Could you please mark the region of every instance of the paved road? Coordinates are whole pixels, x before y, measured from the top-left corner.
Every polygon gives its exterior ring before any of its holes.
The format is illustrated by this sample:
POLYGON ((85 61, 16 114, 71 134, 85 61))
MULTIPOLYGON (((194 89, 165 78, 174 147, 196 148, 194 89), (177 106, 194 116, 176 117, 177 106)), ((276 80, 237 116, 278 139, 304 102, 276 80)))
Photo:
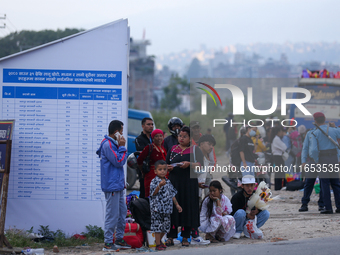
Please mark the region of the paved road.
POLYGON ((217 255, 228 254, 258 254, 264 255, 268 254, 272 255, 304 255, 302 254, 311 255, 321 255, 325 254, 330 255, 338 255, 340 247, 340 236, 333 236, 335 237, 320 238, 316 238, 310 239, 285 241, 255 244, 246 245, 226 244, 222 246, 218 246, 212 247, 213 246, 202 247, 192 246, 188 248, 184 248, 177 250, 170 250, 161 253, 165 255, 167 254, 186 255, 204 255, 208 254, 212 255, 219 254, 217 255))

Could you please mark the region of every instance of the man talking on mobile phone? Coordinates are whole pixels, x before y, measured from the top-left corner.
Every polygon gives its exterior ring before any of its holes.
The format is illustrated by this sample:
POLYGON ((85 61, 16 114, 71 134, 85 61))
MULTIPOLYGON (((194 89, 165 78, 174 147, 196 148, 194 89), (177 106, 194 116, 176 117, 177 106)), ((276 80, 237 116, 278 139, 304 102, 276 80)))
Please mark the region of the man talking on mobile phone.
POLYGON ((127 150, 125 146, 126 141, 122 134, 123 134, 123 122, 118 120, 114 120, 109 123, 108 131, 109 135, 106 135, 102 141, 100 147, 96 152, 100 158, 101 174, 101 188, 105 195, 106 205, 104 231, 104 241, 105 243, 103 251, 111 251, 119 249, 128 249, 132 247, 123 240, 125 226, 125 219, 127 211, 124 190, 126 187, 125 182, 124 169, 123 167, 127 159, 127 150), (113 235, 116 230, 116 240, 113 244, 113 235))

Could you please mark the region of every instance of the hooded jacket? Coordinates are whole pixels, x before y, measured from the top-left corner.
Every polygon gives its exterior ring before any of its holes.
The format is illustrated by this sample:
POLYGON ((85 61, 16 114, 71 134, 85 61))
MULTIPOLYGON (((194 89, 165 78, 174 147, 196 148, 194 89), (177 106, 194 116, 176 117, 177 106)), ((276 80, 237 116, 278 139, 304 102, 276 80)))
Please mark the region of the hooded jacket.
POLYGON ((123 166, 126 162, 127 158, 127 150, 125 146, 118 146, 118 142, 105 134, 105 138, 102 141, 100 146, 96 153, 100 157, 101 175, 101 187, 103 192, 111 192, 120 191, 124 190, 125 185, 124 170, 123 166))

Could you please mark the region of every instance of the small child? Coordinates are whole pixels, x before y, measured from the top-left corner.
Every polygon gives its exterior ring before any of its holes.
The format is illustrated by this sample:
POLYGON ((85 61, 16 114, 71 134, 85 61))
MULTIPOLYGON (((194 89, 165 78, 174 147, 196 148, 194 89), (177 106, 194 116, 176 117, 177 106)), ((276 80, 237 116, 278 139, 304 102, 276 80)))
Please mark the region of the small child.
POLYGON ((151 181, 150 186, 150 200, 151 222, 151 231, 155 233, 156 246, 156 250, 166 250, 166 245, 160 241, 165 234, 170 231, 170 216, 173 210, 173 202, 180 214, 182 212, 182 208, 178 203, 175 196, 178 193, 169 180, 165 177, 167 173, 167 163, 163 160, 158 160, 155 164, 155 173, 157 176, 151 181))
POLYGON ((232 211, 232 205, 230 201, 227 197, 223 195, 223 189, 219 181, 212 181, 209 186, 210 193, 204 199, 201 205, 200 220, 200 225, 199 229, 206 234, 206 239, 213 243, 228 241, 235 233, 235 221, 233 216, 229 215, 232 211))

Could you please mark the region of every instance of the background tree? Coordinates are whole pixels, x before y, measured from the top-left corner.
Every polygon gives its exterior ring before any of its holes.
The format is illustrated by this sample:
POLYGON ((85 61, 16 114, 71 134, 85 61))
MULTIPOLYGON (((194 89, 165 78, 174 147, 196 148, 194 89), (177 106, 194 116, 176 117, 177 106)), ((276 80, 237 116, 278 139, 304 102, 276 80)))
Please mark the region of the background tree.
POLYGON ((34 31, 22 30, 24 31, 16 32, 12 33, 5 37, 0 39, 0 58, 28 49, 56 40, 69 36, 76 33, 83 31, 85 29, 70 29, 66 28, 67 29, 63 30, 58 29, 57 31, 50 30, 34 31))

